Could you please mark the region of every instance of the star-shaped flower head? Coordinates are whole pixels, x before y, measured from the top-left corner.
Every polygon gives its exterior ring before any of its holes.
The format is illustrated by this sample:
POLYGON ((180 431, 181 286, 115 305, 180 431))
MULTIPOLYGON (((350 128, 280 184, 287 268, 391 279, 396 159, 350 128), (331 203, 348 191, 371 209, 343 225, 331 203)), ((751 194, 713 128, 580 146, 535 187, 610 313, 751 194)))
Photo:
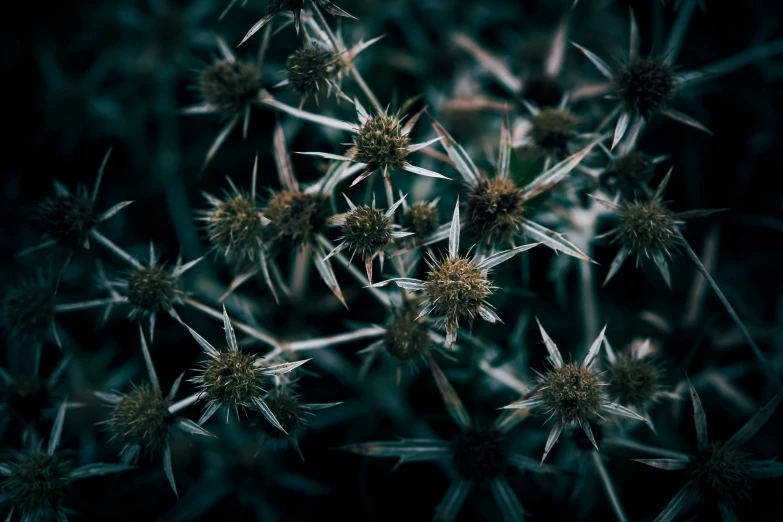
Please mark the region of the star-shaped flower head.
POLYGON ((235 334, 224 305, 223 312, 223 319, 228 351, 218 351, 197 333, 188 326, 190 332, 209 358, 203 364, 199 375, 191 379, 200 389, 198 400, 205 399, 207 403, 198 424, 201 425, 214 415, 221 407, 226 406, 226 422, 232 409, 239 418, 239 410, 252 409, 260 411, 273 426, 284 432, 286 431, 264 401, 266 393, 261 386, 263 378, 287 373, 304 364, 307 360, 285 363, 264 367, 263 360, 252 354, 244 353, 239 350, 235 334))
POLYGON ((449 231, 449 248, 448 255, 440 259, 433 256, 427 261, 430 270, 425 281, 411 278, 394 278, 374 284, 373 287, 381 287, 393 282, 401 288, 417 291, 423 291, 426 297, 420 316, 431 314, 439 317, 441 322, 446 328, 446 346, 452 345, 457 340, 458 320, 467 318, 471 321, 477 316, 491 323, 499 322, 500 319, 486 300, 495 290, 489 279, 489 273, 492 268, 541 243, 531 243, 500 252, 484 258, 461 256, 459 252, 460 220, 458 200, 449 231))
POLYGON ((541 462, 543 462, 563 431, 576 426, 580 427, 593 445, 598 449, 591 427, 591 422, 604 419, 600 413, 608 413, 643 421, 649 424, 648 420, 631 410, 607 399, 601 389, 606 386, 592 368, 597 359, 604 337, 605 327, 590 347, 581 365, 573 362, 565 363, 558 348, 538 322, 539 328, 548 352, 547 360, 553 366, 546 375, 541 375, 539 385, 531 396, 505 407, 512 408, 530 409, 555 419, 555 423, 550 432, 541 462))
MULTIPOLYGON (((301 12, 304 7, 305 0, 269 0, 268 14, 263 17, 252 26, 239 45, 241 45, 271 21, 279 13, 289 10, 293 13, 295 29, 298 35, 299 31, 301 18, 301 12)), ((339 16, 357 20, 355 17, 346 12, 329 0, 309 0, 313 5, 313 9, 318 9, 318 6, 328 13, 335 16, 339 16)))
POLYGON ((379 257, 382 271, 387 248, 397 239, 409 236, 414 232, 401 231, 399 225, 394 224, 393 219, 394 213, 404 200, 404 196, 384 212, 376 208, 374 197, 371 205, 357 206, 344 194, 350 208, 350 212, 333 217, 330 221, 334 224, 340 226, 343 234, 341 241, 323 260, 325 261, 346 249, 352 251, 352 258, 357 255, 364 260, 368 281, 372 283, 373 259, 379 257))
POLYGON ((70 463, 55 453, 60 443, 67 405, 65 400, 59 409, 51 430, 48 443, 45 450, 39 444, 20 452, 16 452, 13 459, 0 463, 0 476, 6 477, 0 486, 0 495, 12 506, 6 521, 14 521, 14 514, 18 512, 23 522, 35 520, 67 520, 63 505, 69 485, 73 481, 116 473, 132 469, 131 465, 123 464, 99 463, 88 464, 72 469, 70 463))
MULTIPOLYGON (((529 219, 526 203, 557 185, 589 154, 596 141, 542 173, 523 188, 518 188, 511 178, 510 167, 513 151, 507 114, 501 129, 497 169, 495 176, 490 178, 487 174, 479 170, 463 148, 440 124, 432 119, 432 124, 438 136, 442 138, 441 143, 469 188, 465 208, 467 215, 464 225, 471 236, 480 240, 485 247, 508 241, 513 245, 517 237, 530 237, 545 244, 554 250, 587 261, 592 261, 589 257, 559 234, 529 219)), ((431 239, 437 239, 440 235, 434 234, 431 239)))
POLYGON ((637 268, 643 258, 652 259, 659 270, 667 286, 671 287, 671 279, 667 258, 672 258, 672 253, 682 241, 680 227, 689 219, 707 216, 723 210, 699 210, 680 212, 671 212, 662 198, 672 172, 671 168, 648 200, 625 202, 619 205, 597 197, 592 197, 621 218, 621 225, 595 238, 615 237, 612 242, 618 241, 621 247, 611 265, 604 284, 608 283, 630 255, 635 255, 637 268))
POLYGON ((111 153, 110 148, 100 165, 93 189, 91 194, 84 185, 80 185, 75 194, 70 191, 59 181, 53 180, 55 194, 45 198, 38 203, 34 219, 46 238, 42 243, 17 253, 18 258, 38 251, 55 247, 65 248, 67 258, 60 276, 78 247, 90 248, 90 236, 94 238, 103 237, 95 229, 96 225, 111 218, 134 201, 126 201, 119 203, 102 213, 97 213, 94 208, 104 172, 111 153))
POLYGON ((96 396, 104 401, 112 410, 109 419, 100 424, 106 424, 112 435, 111 440, 117 440, 123 444, 119 459, 124 463, 136 463, 140 455, 159 451, 163 453, 164 472, 173 491, 177 494, 172 465, 171 452, 169 441, 175 427, 187 433, 208 436, 213 436, 191 420, 177 415, 173 409, 173 402, 184 374, 181 374, 173 384, 168 394, 163 394, 149 351, 143 332, 139 326, 142 352, 150 381, 139 386, 134 386, 125 395, 117 392, 95 392, 96 396))
POLYGON ((354 102, 360 124, 354 127, 353 145, 344 156, 329 153, 305 152, 299 154, 315 156, 347 162, 353 162, 362 165, 362 173, 351 183, 352 187, 367 178, 378 170, 382 170, 385 183, 389 184, 390 172, 397 168, 419 175, 444 179, 451 179, 436 172, 412 165, 407 159, 410 154, 426 147, 440 140, 440 137, 419 144, 411 144, 408 137, 426 107, 414 115, 403 125, 404 118, 397 114, 388 114, 388 108, 384 111, 379 111, 372 117, 356 99, 354 102))
POLYGON ((709 442, 706 415, 699 396, 692 384, 688 381, 693 406, 698 448, 696 455, 681 455, 674 458, 635 459, 641 463, 664 470, 684 470, 688 475, 688 481, 653 522, 670 522, 684 509, 699 499, 708 504, 717 507, 723 522, 734 522, 738 520, 734 510, 738 503, 749 498, 754 481, 758 479, 783 477, 783 463, 774 460, 768 461, 751 460, 739 448, 756 434, 771 417, 781 400, 780 391, 766 404, 741 428, 725 442, 709 442))
POLYGON ((508 434, 524 417, 520 412, 504 412, 489 426, 480 426, 473 421, 455 390, 437 363, 430 357, 430 363, 437 386, 449 415, 461 430, 450 441, 435 439, 404 439, 393 442, 371 442, 346 445, 341 449, 366 456, 399 459, 395 468, 407 462, 442 461, 450 465, 452 476, 450 487, 436 509, 434 521, 445 522, 455 520, 470 492, 480 487, 489 488, 505 522, 518 522, 524 519, 525 512, 507 479, 507 475, 512 470, 540 473, 561 473, 559 469, 549 466, 545 466, 515 450, 508 434))

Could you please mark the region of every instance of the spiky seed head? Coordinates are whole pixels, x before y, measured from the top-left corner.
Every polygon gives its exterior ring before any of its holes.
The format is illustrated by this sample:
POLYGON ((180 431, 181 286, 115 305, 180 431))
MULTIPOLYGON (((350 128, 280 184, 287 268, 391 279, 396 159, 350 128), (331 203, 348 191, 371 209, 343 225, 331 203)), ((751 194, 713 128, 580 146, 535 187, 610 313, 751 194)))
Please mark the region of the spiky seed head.
POLYGON ((517 229, 525 210, 523 206, 523 193, 511 180, 503 178, 494 178, 481 181, 471 189, 466 202, 467 213, 469 217, 468 222, 467 232, 475 237, 481 238, 488 243, 508 238, 517 229))
POLYGON ((304 97, 312 96, 328 88, 328 81, 332 74, 332 70, 335 59, 332 53, 313 45, 308 45, 294 52, 288 59, 286 63, 286 78, 297 93, 304 97))
POLYGON ((128 300, 136 313, 145 314, 150 314, 169 310, 177 297, 177 282, 171 273, 161 266, 148 266, 134 270, 129 276, 127 282, 128 300))
POLYGON ((404 212, 402 220, 403 227, 408 229, 414 232, 415 237, 422 238, 427 236, 436 230, 440 223, 437 207, 426 202, 415 202, 404 212))
POLYGON ((657 200, 629 203, 621 214, 622 222, 618 229, 618 238, 621 244, 631 250, 634 254, 647 256, 659 253, 665 253, 673 245, 677 229, 677 224, 671 212, 657 200))
POLYGON ((608 388, 608 394, 613 401, 623 405, 640 409, 650 402, 660 390, 659 378, 660 374, 658 368, 650 361, 649 357, 640 359, 626 355, 618 355, 616 362, 609 367, 608 388))
POLYGON ((402 362, 410 361, 425 355, 428 351, 432 342, 426 324, 421 320, 416 320, 416 314, 407 310, 395 312, 387 325, 384 339, 387 352, 396 359, 402 362))
POLYGON ((34 422, 39 419, 44 409, 49 408, 52 404, 52 396, 45 383, 41 378, 35 375, 22 375, 15 377, 14 382, 9 388, 6 393, 5 401, 7 410, 8 411, 26 423, 34 422))
POLYGON ((3 302, 0 318, 3 328, 10 337, 40 341, 44 339, 50 330, 54 315, 54 296, 51 286, 37 282, 24 282, 9 289, 3 302))
POLYGON ((569 363, 560 367, 552 369, 544 379, 540 394, 544 402, 544 410, 553 412, 563 425, 580 422, 584 423, 595 419, 603 402, 601 395, 601 384, 598 378, 590 370, 575 363, 569 363))
POLYGON ((461 317, 473 318, 478 312, 484 301, 492 292, 492 287, 485 272, 476 265, 474 260, 462 257, 451 257, 443 259, 433 266, 425 282, 425 292, 433 309, 433 313, 454 322, 461 317))
POLYGON ((691 460, 688 467, 689 475, 696 485, 702 498, 707 501, 719 501, 731 505, 737 502, 748 498, 753 484, 753 478, 749 463, 746 455, 731 448, 726 447, 723 443, 714 443, 703 453, 691 460))
POLYGON ((569 112, 558 109, 544 109, 539 112, 539 114, 534 117, 531 135, 535 144, 544 151, 550 154, 561 155, 567 152, 567 145, 575 134, 576 118, 569 112))
POLYGON ((366 205, 356 208, 348 214, 342 227, 343 237, 348 249, 362 257, 372 256, 377 252, 384 249, 392 239, 393 222, 385 216, 383 211, 366 205))
POLYGON ((228 262, 232 264, 239 264, 243 262, 256 260, 262 247, 264 236, 264 230, 259 211, 254 201, 242 194, 224 201, 207 213, 207 232, 210 241, 217 251, 224 254, 228 262))
POLYGON ((325 224, 326 198, 319 194, 310 194, 297 190, 287 190, 274 195, 263 211, 264 217, 270 220, 270 226, 278 237, 298 247, 304 246, 313 242, 316 235, 325 224))
POLYGON ((655 165, 650 157, 642 152, 638 151, 632 151, 614 159, 613 163, 605 172, 601 174, 600 181, 601 185, 613 193, 619 191, 626 193, 631 193, 641 185, 648 183, 654 175, 655 165))
POLYGON ((44 198, 37 206, 36 217, 37 224, 43 232, 63 246, 70 248, 76 248, 83 244, 95 222, 92 201, 84 195, 69 195, 58 195, 44 198))
POLYGON ((449 443, 454 470, 464 479, 481 481, 490 480, 501 476, 507 467, 508 459, 508 447, 504 435, 495 429, 475 429, 471 428, 456 435, 449 443))
POLYGON ((147 383, 126 394, 113 410, 109 421, 111 429, 115 437, 128 446, 138 446, 145 450, 150 451, 162 446, 167 438, 173 417, 168 409, 172 402, 163 396, 162 392, 147 383))
POLYGON ((248 103, 257 98, 261 83, 261 74, 256 64, 238 61, 219 61, 203 70, 200 77, 200 90, 205 101, 225 115, 230 116, 242 113, 248 103))
POLYGON ((259 423, 259 426, 264 433, 266 437, 274 440, 286 438, 291 438, 296 439, 301 433, 306 426, 307 422, 306 417, 308 413, 301 403, 297 395, 287 390, 278 389, 264 399, 265 402, 286 432, 286 434, 270 423, 265 421, 259 423))
POLYGON ((614 87, 618 95, 623 101, 628 111, 636 111, 646 118, 650 113, 662 107, 672 96, 674 89, 674 74, 670 66, 658 59, 648 58, 642 58, 631 62, 623 67, 614 78, 614 87))
POLYGON ((401 166, 405 159, 409 154, 407 137, 402 134, 402 127, 398 118, 384 114, 378 114, 361 126, 353 138, 354 148, 354 159, 359 162, 368 164, 368 168, 391 168, 401 166))
POLYGON ((557 80, 545 74, 535 74, 529 78, 525 84, 523 93, 523 97, 534 102, 541 107, 549 107, 556 106, 562 98, 564 93, 562 88, 557 80))
POLYGON ((251 406, 254 398, 258 398, 261 390, 260 383, 262 378, 261 369, 254 366, 256 358, 254 355, 235 350, 219 353, 217 357, 208 359, 205 364, 203 371, 202 387, 210 401, 218 402, 232 407, 240 405, 251 406))
MULTIPOLYGON (((588 437, 583 429, 572 430, 571 436, 574 444, 580 451, 590 451, 595 449, 595 447, 588 437)), ((600 446, 603 436, 603 429, 600 424, 593 422, 589 422, 589 425, 597 446, 600 448, 600 446)))
POLYGON ((18 460, 9 466, 11 473, 4 484, 10 503, 24 514, 42 515, 46 516, 59 509, 63 500, 68 479, 68 467, 55 455, 51 455, 38 451, 28 451, 21 454, 18 460))

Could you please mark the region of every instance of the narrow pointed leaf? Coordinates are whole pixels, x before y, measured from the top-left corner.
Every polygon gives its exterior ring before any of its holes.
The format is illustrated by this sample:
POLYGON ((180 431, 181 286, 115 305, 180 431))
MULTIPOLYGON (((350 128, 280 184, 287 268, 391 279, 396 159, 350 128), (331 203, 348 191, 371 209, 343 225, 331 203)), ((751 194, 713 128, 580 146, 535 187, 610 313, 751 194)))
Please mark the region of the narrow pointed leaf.
POLYGON ((437 178, 442 179, 450 180, 452 179, 438 173, 421 167, 415 166, 406 162, 402 164, 402 169, 409 172, 427 177, 437 178))
POLYGON ((714 136, 713 132, 697 120, 683 113, 670 108, 665 108, 658 111, 663 115, 673 120, 704 132, 710 135, 714 136))
POLYGON ((605 332, 607 326, 605 325, 594 342, 591 346, 583 362, 583 367, 589 368, 591 364, 595 361, 599 352, 604 339, 605 332))
POLYGON ((115 215, 123 209, 133 203, 135 201, 125 201, 117 204, 112 207, 106 211, 96 218, 96 222, 103 222, 109 219, 115 215))
POLYGON ((555 186, 567 176, 590 152, 595 145, 601 139, 597 139, 579 151, 563 160, 544 172, 522 189, 524 194, 524 199, 527 200, 531 199, 555 186))
POLYGON ((449 258, 456 258, 459 252, 460 230, 459 201, 458 197, 449 232, 449 258))
POLYGON ((450 415, 460 428, 470 428, 472 424, 470 417, 461 400, 440 367, 434 359, 430 357, 429 361, 436 384, 450 415))
POLYGON ((191 434, 212 437, 216 437, 198 424, 194 422, 189 419, 182 417, 178 417, 176 421, 176 425, 181 429, 186 432, 191 434))
POLYGON ((491 481, 490 487, 493 497, 500 510, 504 522, 523 522, 524 518, 525 512, 521 505, 517 496, 505 478, 496 478, 491 481))
POLYGON ((473 162, 465 151, 443 127, 435 119, 430 118, 433 128, 438 136, 443 138, 440 143, 446 151, 448 156, 454 163, 456 168, 462 176, 465 182, 472 186, 478 183, 483 177, 473 162))
POLYGON ((553 447, 558 440, 561 433, 563 429, 563 426, 559 421, 551 430, 547 440, 545 448, 544 453, 541 460, 541 466, 550 452, 553 447))
POLYGON ((452 483, 443 498, 437 506, 435 515, 434 522, 451 522, 455 520, 473 486, 472 482, 464 480, 457 480, 452 483))
POLYGON ((557 368, 562 367, 564 363, 560 352, 555 343, 551 339, 543 328, 543 327, 537 317, 536 321, 539 327, 541 334, 549 355, 548 357, 550 362, 557 368))
POLYGON ((583 47, 573 42, 570 43, 581 51, 593 64, 604 77, 612 81, 613 76, 610 67, 599 57, 590 51, 583 47))
POLYGON ((692 482, 689 481, 672 499, 669 503, 653 522, 672 522, 679 513, 694 502, 698 500, 698 496, 694 491, 692 482))
POLYGON ((750 420, 727 441, 726 446, 739 447, 755 435, 766 423, 779 405, 781 398, 781 392, 778 392, 770 401, 763 406, 759 410, 750 420))
POLYGON ((256 407, 264 416, 270 423, 281 431, 287 434, 286 430, 285 430, 276 418, 274 414, 269 408, 263 400, 259 398, 254 398, 253 403, 256 407))
POLYGON ((706 414, 701 402, 700 398, 689 378, 687 379, 694 412, 693 413, 699 452, 704 452, 708 450, 709 446, 708 430, 707 423, 706 414))
POLYGON ((688 461, 679 460, 679 459, 660 458, 658 459, 633 459, 637 462, 653 467, 665 470, 678 470, 685 469, 688 465, 688 461))
POLYGON ((92 477, 101 476, 123 472, 135 468, 132 465, 116 463, 94 463, 79 467, 71 471, 68 478, 73 481, 92 477))
POLYGON ((631 113, 625 110, 621 112, 616 125, 612 144, 611 149, 612 151, 616 147, 624 136, 631 119, 631 113))
POLYGON ((154 389, 159 391, 161 390, 160 386, 150 354, 144 335, 141 325, 139 325, 139 330, 141 343, 141 347, 143 355, 147 369, 150 382, 154 388, 154 389))
POLYGON ((531 244, 522 245, 518 247, 494 254, 477 263, 477 267, 485 270, 489 270, 494 267, 510 259, 518 254, 541 244, 542 243, 529 243, 531 244))

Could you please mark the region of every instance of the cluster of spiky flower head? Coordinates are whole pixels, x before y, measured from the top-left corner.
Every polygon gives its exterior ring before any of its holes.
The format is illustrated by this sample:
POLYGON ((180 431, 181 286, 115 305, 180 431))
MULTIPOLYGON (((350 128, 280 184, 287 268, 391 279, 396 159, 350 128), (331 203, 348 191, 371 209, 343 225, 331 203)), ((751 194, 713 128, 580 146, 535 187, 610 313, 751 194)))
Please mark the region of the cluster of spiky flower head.
POLYGON ((390 320, 386 325, 386 332, 384 338, 384 346, 389 355, 401 362, 408 362, 424 356, 428 353, 432 342, 427 324, 422 320, 417 320, 417 314, 410 310, 404 309, 394 311, 390 320))
POLYGON ((623 102, 627 110, 638 112, 641 116, 646 118, 650 113, 662 107, 671 97, 674 91, 675 83, 675 76, 670 66, 660 59, 650 58, 639 58, 625 65, 613 78, 614 88, 618 96, 623 102))
POLYGON ((408 148, 409 142, 407 136, 403 134, 400 120, 396 116, 379 113, 365 122, 353 137, 353 158, 358 162, 368 164, 368 170, 377 168, 388 169, 401 166, 410 152, 408 148))
POLYGON ((294 52, 287 60, 285 70, 287 80, 294 90, 304 98, 316 95, 329 89, 329 82, 335 73, 335 67, 338 61, 333 53, 314 45, 309 44, 294 52))
POLYGON ((211 209, 205 212, 206 230, 210 242, 217 252, 221 253, 230 264, 240 264, 244 262, 257 260, 263 247, 265 233, 261 215, 254 199, 244 194, 237 193, 218 203, 211 209))
POLYGON ((657 393, 661 391, 661 385, 660 380, 661 372, 657 365, 649 357, 639 358, 630 355, 618 355, 614 363, 608 367, 607 391, 610 398, 615 402, 638 409, 642 409, 647 404, 656 397, 657 393))
POLYGON ((178 297, 179 291, 175 276, 164 267, 157 265, 151 265, 132 270, 127 280, 127 298, 133 309, 134 314, 146 315, 169 311, 178 297))
POLYGON ((69 467, 58 456, 35 450, 31 450, 20 453, 16 461, 9 464, 10 474, 4 484, 4 488, 7 493, 10 504, 32 520, 45 519, 59 512, 63 501, 68 480, 69 467))
POLYGON ((161 390, 149 384, 145 384, 133 389, 128 393, 124 395, 114 408, 108 421, 114 437, 127 446, 136 446, 146 451, 151 451, 164 446, 174 416, 168 411, 171 401, 164 396, 161 390))
POLYGON ((517 229, 525 210, 523 205, 524 195, 521 189, 517 187, 512 180, 505 178, 485 178, 471 188, 466 201, 466 209, 468 216, 468 233, 489 243, 509 238, 517 229))
POLYGON ((705 451, 692 458, 687 467, 690 477, 694 482, 702 499, 711 502, 721 502, 730 505, 749 498, 753 483, 753 476, 747 455, 722 443, 712 443, 705 451))
POLYGON ((38 203, 35 214, 35 220, 43 233, 55 240, 59 245, 70 248, 80 247, 85 241, 95 222, 94 208, 93 203, 84 190, 80 190, 77 194, 63 193, 45 198, 38 203))
POLYGON ((600 181, 601 185, 612 193, 619 192, 623 194, 631 194, 641 186, 649 183, 654 175, 655 165, 651 157, 640 151, 632 151, 615 158, 609 168, 601 174, 600 181))
POLYGON ((449 447, 451 454, 452 465, 459 476, 466 480, 483 481, 490 480, 502 476, 508 465, 509 448, 507 439, 500 431, 490 428, 469 428, 457 434, 449 443, 449 447))
POLYGON ((638 201, 627 205, 622 211, 621 215, 622 221, 617 230, 617 238, 622 245, 630 250, 633 254, 651 256, 661 253, 667 253, 675 241, 677 229, 677 222, 673 214, 657 198, 649 201, 638 201))
POLYGON ((533 119, 533 126, 531 130, 531 136, 535 145, 548 154, 559 156, 566 154, 568 145, 576 133, 575 129, 577 121, 573 114, 565 110, 549 108, 541 110, 533 119))
POLYGON ((579 424, 597 418, 603 401, 601 392, 602 384, 594 373, 589 369, 574 362, 555 367, 546 375, 539 392, 543 402, 543 408, 553 413, 565 424, 579 424))
POLYGON ((393 238, 393 224, 390 217, 373 206, 363 205, 351 210, 345 218, 342 228, 343 241, 347 248, 355 255, 366 258, 370 257, 383 250, 389 245, 393 238))
POLYGON ((203 100, 226 116, 231 116, 242 113, 247 105, 258 97, 258 93, 261 86, 261 74, 256 64, 234 60, 221 60, 208 67, 201 72, 199 85, 203 100))
POLYGON ((5 331, 9 337, 37 341, 44 340, 51 328, 54 315, 54 294, 50 285, 38 280, 28 280, 9 288, 5 296, 0 313, 0 320, 5 331))
POLYGON ((298 190, 285 190, 274 195, 263 210, 264 217, 269 220, 269 228, 276 237, 296 247, 301 247, 314 242, 316 234, 318 234, 326 222, 326 198, 320 193, 309 193, 298 190))
POLYGON ((263 376, 263 370, 255 365, 256 357, 250 353, 245 353, 238 350, 230 350, 225 352, 220 352, 216 357, 208 359, 204 364, 200 381, 202 391, 210 401, 225 404, 232 408, 249 405, 258 397, 261 390, 260 384, 263 376))
POLYGON ((440 261, 429 262, 430 270, 424 283, 425 293, 429 301, 433 313, 444 318, 450 322, 455 322, 461 318, 472 318, 479 314, 479 309, 485 306, 485 299, 492 294, 493 289, 487 275, 486 271, 478 267, 474 259, 460 256, 442 258, 440 261))
POLYGON ((402 226, 412 231, 416 237, 421 238, 426 237, 435 231, 439 225, 440 221, 437 206, 427 202, 415 202, 405 209, 402 219, 402 226))

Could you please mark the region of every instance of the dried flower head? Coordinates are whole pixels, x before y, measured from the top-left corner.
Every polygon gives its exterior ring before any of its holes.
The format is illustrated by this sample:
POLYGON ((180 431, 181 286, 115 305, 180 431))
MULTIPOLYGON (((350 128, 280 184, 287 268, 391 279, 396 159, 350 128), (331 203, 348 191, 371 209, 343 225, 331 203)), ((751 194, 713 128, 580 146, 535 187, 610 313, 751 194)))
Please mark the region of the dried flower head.
POLYGON ((9 502, 24 513, 45 517, 57 512, 61 509, 68 481, 69 467, 55 455, 39 451, 27 451, 20 454, 18 459, 10 468, 10 474, 4 484, 4 488, 8 493, 9 502))
POLYGON ((142 314, 150 314, 169 310, 177 296, 177 286, 175 277, 163 267, 154 265, 140 268, 132 272, 127 279, 128 301, 134 308, 134 312, 142 314))
POLYGON ((635 112, 646 118, 653 112, 659 109, 668 102, 674 93, 675 77, 673 70, 663 60, 652 58, 639 58, 623 66, 620 71, 616 73, 613 79, 616 94, 623 102, 627 111, 635 112))
POLYGON ((80 247, 87 239, 89 233, 96 221, 94 213, 93 202, 85 191, 80 191, 76 194, 66 193, 44 198, 38 205, 36 211, 36 220, 42 232, 56 241, 60 245, 70 248, 80 247))
POLYGON ((418 320, 416 315, 412 310, 403 309, 394 311, 391 318, 387 324, 384 339, 384 345, 387 353, 400 362, 409 362, 425 356, 429 353, 432 342, 428 326, 424 321, 418 320))
POLYGON ((559 109, 543 109, 534 116, 531 136, 534 143, 540 148, 548 154, 556 156, 563 156, 567 151, 568 145, 576 134, 575 128, 577 122, 575 116, 567 111, 559 109))
POLYGON ((650 182, 654 174, 655 168, 655 164, 654 159, 640 151, 632 151, 616 157, 609 168, 602 173, 599 180, 601 185, 612 193, 620 192, 624 194, 631 194, 641 186, 650 182))
POLYGON ((295 438, 301 434, 302 430, 306 427, 307 423, 306 415, 308 414, 296 394, 277 388, 265 398, 266 404, 283 427, 284 431, 275 428, 268 423, 259 424, 266 437, 275 440, 287 437, 295 438))
POLYGON ((143 384, 124 395, 112 412, 109 423, 115 438, 129 446, 138 446, 144 451, 150 451, 160 448, 166 441, 173 418, 168 409, 171 403, 159 389, 150 384, 143 384))
POLYGON ((310 193, 299 190, 285 190, 274 195, 263 211, 263 216, 269 220, 269 227, 276 237, 296 247, 303 247, 314 242, 316 237, 326 222, 326 199, 321 193, 310 193))
POLYGON ((18 285, 12 286, 7 290, 0 313, 0 321, 8 337, 39 342, 44 340, 53 327, 54 313, 54 292, 50 285, 44 282, 42 278, 21 281, 18 285))
POLYGON ((640 344, 629 354, 615 354, 608 342, 605 341, 608 365, 608 381, 607 393, 611 400, 634 410, 647 417, 647 406, 662 397, 675 397, 669 393, 663 383, 665 375, 664 369, 650 352, 651 344, 649 339, 640 344))
POLYGON ((258 92, 261 87, 261 74, 257 64, 233 60, 221 60, 209 66, 201 72, 199 80, 200 91, 204 101, 219 112, 226 116, 231 116, 244 113, 246 105, 258 97, 258 92))
POLYGON ((288 82, 299 95, 304 99, 318 94, 331 89, 330 81, 336 60, 332 53, 315 45, 309 44, 294 52, 287 60, 285 69, 288 82))
POLYGON ((707 449, 689 462, 687 469, 690 479, 693 480, 701 498, 710 502, 718 501, 731 505, 743 500, 749 499, 754 480, 753 473, 748 455, 722 443, 711 443, 707 449))
POLYGON ((412 231, 416 237, 422 238, 427 236, 434 232, 440 224, 440 219, 436 205, 431 202, 414 202, 404 210, 402 221, 403 227, 412 231))
POLYGON ((523 205, 525 199, 523 191, 515 185, 513 181, 507 178, 488 178, 481 181, 471 188, 466 201, 466 209, 468 216, 468 233, 489 243, 504 239, 509 239, 519 228, 525 209, 523 205))

